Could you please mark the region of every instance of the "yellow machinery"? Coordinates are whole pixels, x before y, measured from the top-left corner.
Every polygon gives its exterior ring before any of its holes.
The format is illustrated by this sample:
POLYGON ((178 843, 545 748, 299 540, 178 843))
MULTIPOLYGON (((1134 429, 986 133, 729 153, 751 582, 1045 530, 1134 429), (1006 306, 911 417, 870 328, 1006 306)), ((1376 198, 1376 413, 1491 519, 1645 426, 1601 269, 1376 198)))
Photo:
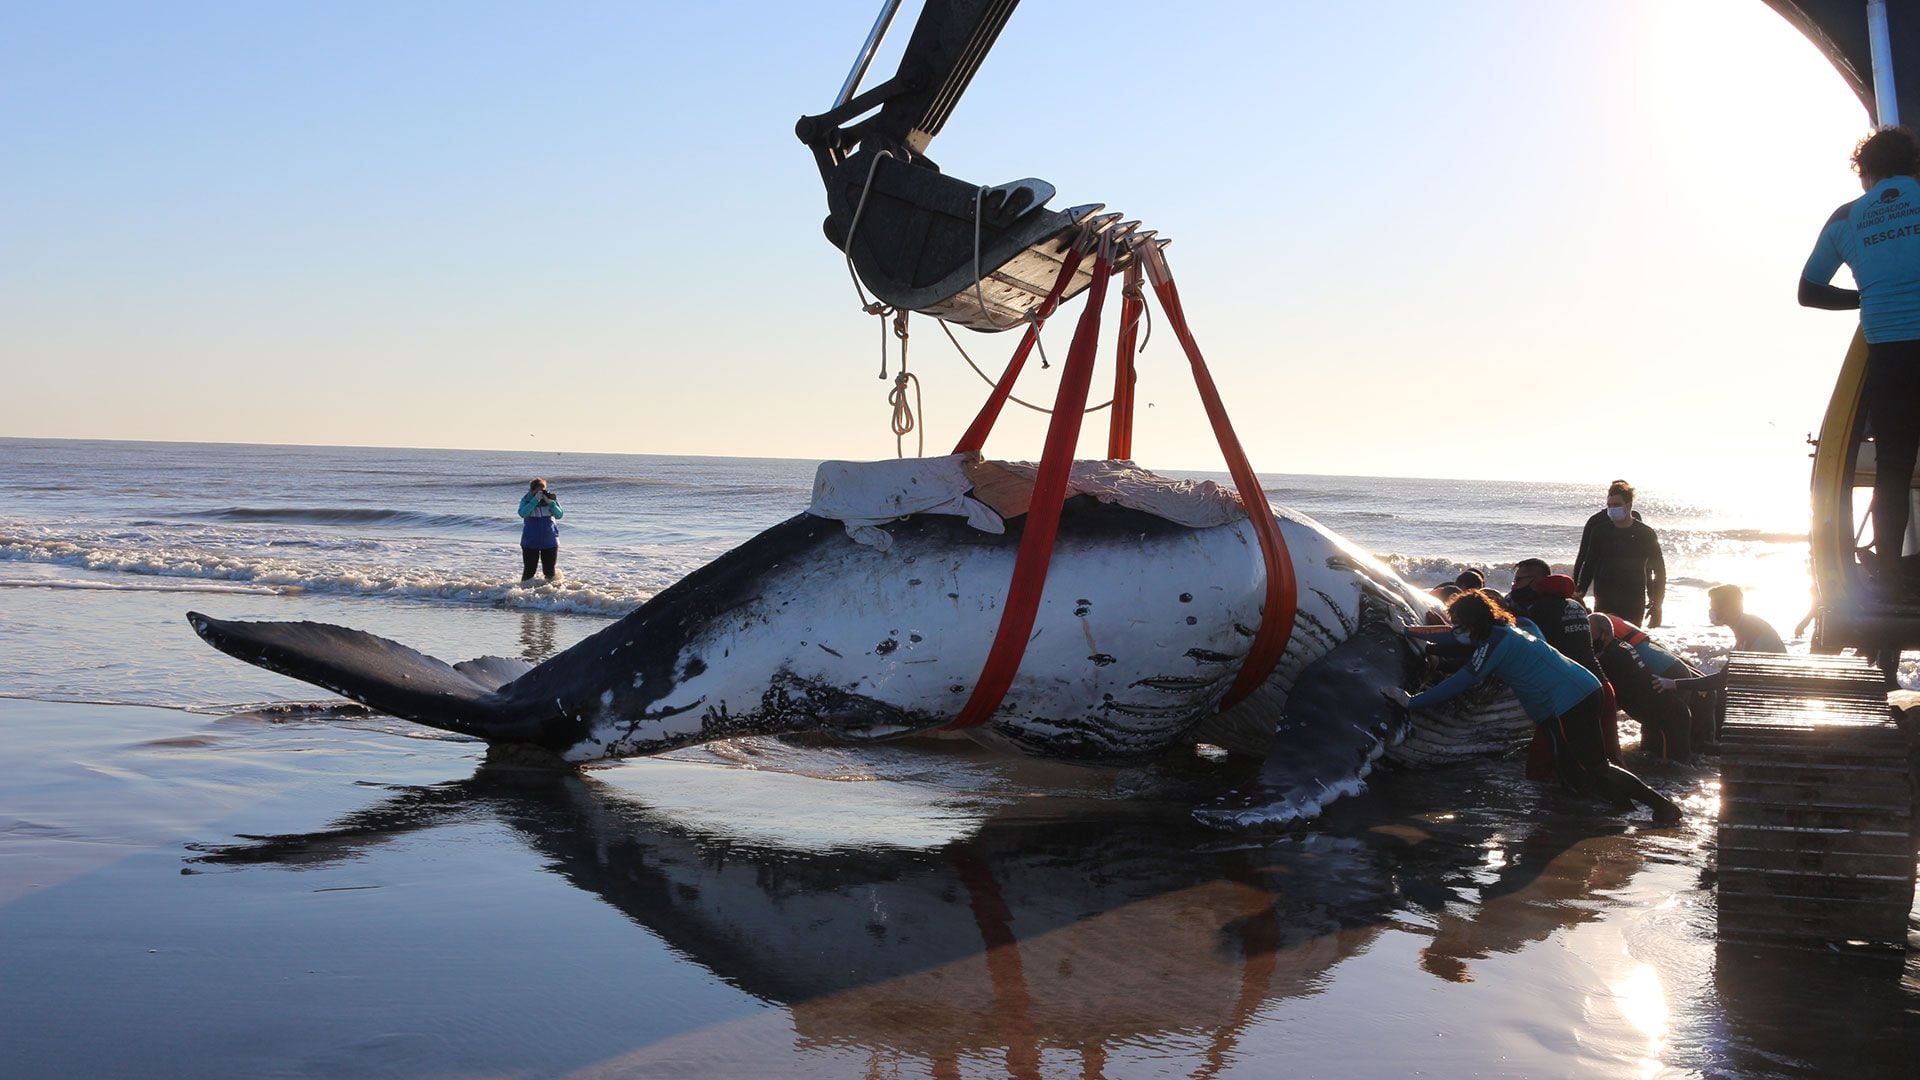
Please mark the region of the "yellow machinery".
MULTIPOLYGON (((1878 660, 1884 672, 1892 673, 1902 648, 1920 648, 1920 597, 1900 597, 1887 588, 1867 590, 1857 555, 1868 511, 1863 497, 1870 494, 1875 478, 1874 444, 1867 433, 1863 403, 1866 354, 1865 338, 1857 329, 1841 369, 1816 441, 1812 476, 1811 565, 1817 622, 1814 650, 1833 653, 1849 647, 1878 660)), ((1888 564, 1882 576, 1897 576, 1897 570, 1888 564)))

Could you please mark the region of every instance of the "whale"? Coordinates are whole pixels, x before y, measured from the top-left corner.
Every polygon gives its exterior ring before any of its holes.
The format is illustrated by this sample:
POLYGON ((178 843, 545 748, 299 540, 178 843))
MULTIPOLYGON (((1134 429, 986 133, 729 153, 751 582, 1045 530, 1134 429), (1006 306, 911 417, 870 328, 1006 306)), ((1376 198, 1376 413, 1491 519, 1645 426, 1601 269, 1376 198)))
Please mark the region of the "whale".
MULTIPOLYGON (((368 632, 314 622, 234 621, 188 612, 198 636, 227 655, 308 682, 402 719, 550 756, 565 765, 661 753, 720 739, 805 733, 849 744, 939 733, 959 715, 992 645, 1023 529, 1020 516, 992 534, 950 514, 914 513, 880 524, 884 543, 859 542, 839 520, 804 512, 768 529, 660 592, 623 618, 540 664, 495 657, 448 663, 368 632)), ((1382 697, 1382 688, 1416 686, 1425 674, 1421 656, 1397 625, 1424 619, 1437 603, 1377 559, 1298 511, 1274 510, 1298 586, 1297 617, 1283 655, 1265 680, 1231 710, 1219 710, 1264 614, 1265 571, 1255 531, 1245 516, 1201 528, 1079 494, 1067 500, 1031 637, 1009 691, 985 723, 960 733, 995 750, 1093 766, 1127 766, 1205 743, 1261 762, 1262 805, 1283 804, 1285 817, 1310 816, 1330 799, 1358 790, 1375 763, 1399 747, 1409 763, 1429 765, 1512 748, 1531 734, 1531 726, 1505 692, 1472 694, 1451 707, 1410 715, 1382 697)))

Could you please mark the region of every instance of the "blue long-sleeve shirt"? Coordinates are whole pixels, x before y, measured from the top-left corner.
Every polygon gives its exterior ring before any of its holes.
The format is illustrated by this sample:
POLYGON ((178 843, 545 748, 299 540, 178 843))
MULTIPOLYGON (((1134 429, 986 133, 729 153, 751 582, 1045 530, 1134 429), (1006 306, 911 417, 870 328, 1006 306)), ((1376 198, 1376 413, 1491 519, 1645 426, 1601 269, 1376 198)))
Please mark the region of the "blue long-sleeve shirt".
POLYGON ((1422 709, 1450 700, 1489 677, 1498 677, 1509 685, 1528 716, 1538 724, 1565 712, 1600 688, 1600 682, 1591 672, 1569 659, 1540 638, 1516 626, 1496 625, 1486 642, 1481 643, 1467 663, 1447 679, 1410 699, 1409 708, 1422 709))
POLYGON ((518 514, 524 520, 521 542, 522 547, 539 550, 558 547, 558 519, 563 517, 564 513, 556 497, 552 497, 546 505, 541 505, 538 493, 530 492, 520 500, 518 514))

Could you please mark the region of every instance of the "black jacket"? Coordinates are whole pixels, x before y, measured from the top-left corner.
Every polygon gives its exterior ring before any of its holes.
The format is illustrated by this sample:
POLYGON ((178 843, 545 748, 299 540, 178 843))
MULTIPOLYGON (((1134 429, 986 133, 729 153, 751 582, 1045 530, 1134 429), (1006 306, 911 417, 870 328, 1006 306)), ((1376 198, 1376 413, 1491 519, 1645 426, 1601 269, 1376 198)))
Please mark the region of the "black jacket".
POLYGON ((1634 514, 1633 524, 1626 528, 1616 527, 1602 510, 1586 521, 1573 572, 1578 594, 1583 597, 1592 590, 1595 610, 1620 616, 1637 624, 1650 621, 1649 616, 1662 610, 1666 580, 1664 560, 1655 531, 1634 514))
POLYGON ((1588 619, 1590 612, 1577 601, 1537 595, 1530 587, 1510 593, 1510 610, 1531 620, 1539 629, 1544 639, 1563 655, 1584 667, 1604 681, 1605 677, 1594 653, 1588 619))

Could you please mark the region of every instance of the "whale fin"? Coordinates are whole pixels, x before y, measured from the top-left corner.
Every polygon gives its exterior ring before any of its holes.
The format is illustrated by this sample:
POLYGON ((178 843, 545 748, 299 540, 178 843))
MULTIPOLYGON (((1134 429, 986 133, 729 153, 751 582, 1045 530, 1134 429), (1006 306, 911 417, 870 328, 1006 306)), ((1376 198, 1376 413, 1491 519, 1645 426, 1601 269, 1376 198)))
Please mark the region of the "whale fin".
POLYGON ((525 706, 500 693, 515 662, 492 656, 454 666, 393 641, 350 628, 314 622, 243 622, 216 619, 191 611, 186 618, 199 636, 218 650, 255 665, 312 683, 384 712, 425 725, 493 740, 535 741, 546 716, 531 715, 525 706))
POLYGON ((453 670, 486 687, 497 690, 501 689, 532 670, 533 665, 523 660, 496 656, 483 656, 470 660, 458 662, 452 665, 453 670))
POLYGON ((1366 618, 1350 637, 1308 666, 1294 683, 1256 780, 1215 807, 1197 809, 1194 816, 1205 824, 1229 829, 1281 825, 1314 817, 1332 800, 1361 791, 1374 763, 1388 748, 1405 737, 1410 725, 1406 713, 1387 702, 1380 693, 1382 687, 1406 685, 1412 678, 1412 656, 1402 638, 1380 617, 1366 618))

